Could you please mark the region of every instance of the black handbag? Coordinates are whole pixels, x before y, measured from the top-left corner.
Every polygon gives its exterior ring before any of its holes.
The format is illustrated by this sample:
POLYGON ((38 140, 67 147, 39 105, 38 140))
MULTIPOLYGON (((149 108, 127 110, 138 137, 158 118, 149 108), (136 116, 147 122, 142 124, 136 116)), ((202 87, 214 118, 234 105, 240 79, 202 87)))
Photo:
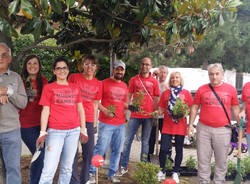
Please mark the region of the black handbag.
POLYGON ((238 136, 237 127, 234 125, 232 125, 229 117, 224 105, 221 100, 220 98, 215 91, 211 84, 209 84, 209 86, 213 92, 219 102, 223 108, 229 122, 229 124, 224 127, 232 128, 231 129, 232 131, 231 142, 237 143, 238 141, 238 136))

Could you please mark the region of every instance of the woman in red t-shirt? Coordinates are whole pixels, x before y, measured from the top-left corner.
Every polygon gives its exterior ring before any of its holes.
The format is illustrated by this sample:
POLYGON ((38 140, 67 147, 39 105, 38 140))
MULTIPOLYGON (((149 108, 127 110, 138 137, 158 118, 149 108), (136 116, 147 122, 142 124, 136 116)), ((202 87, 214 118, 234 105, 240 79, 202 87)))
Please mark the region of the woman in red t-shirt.
POLYGON ((53 66, 53 72, 56 77, 56 81, 46 85, 43 90, 39 104, 43 106, 41 117, 41 129, 39 138, 37 140, 37 145, 41 144, 42 148, 45 140, 45 148, 44 165, 39 183, 39 184, 52 183, 59 161, 60 161, 60 170, 58 182, 67 184, 70 183, 72 172, 72 167, 75 155, 77 150, 79 138, 83 143, 87 141, 87 136, 85 124, 85 115, 79 88, 74 83, 69 83, 67 79, 69 72, 69 66, 68 61, 64 58, 60 57, 55 60, 53 66), (48 130, 46 132, 47 126, 48 130))
POLYGON ((188 90, 183 89, 183 85, 184 83, 180 73, 178 72, 174 72, 170 74, 169 84, 170 88, 164 91, 161 96, 158 106, 159 106, 159 114, 163 114, 164 111, 164 118, 162 130, 161 142, 161 146, 159 156, 160 166, 162 170, 158 174, 158 180, 162 180, 165 179, 165 174, 166 170, 165 169, 166 157, 169 153, 172 147, 172 137, 175 136, 175 151, 176 149, 175 164, 173 170, 173 174, 172 176, 176 183, 179 183, 179 179, 178 177, 183 156, 183 150, 184 138, 187 133, 187 121, 186 117, 179 119, 173 119, 173 108, 178 98, 182 99, 184 103, 186 103, 189 108, 192 104, 192 96, 188 90))
MULTIPOLYGON (((42 76, 40 59, 35 55, 28 55, 24 61, 21 75, 23 80, 28 98, 28 103, 25 109, 19 110, 19 117, 21 124, 21 135, 22 139, 28 148, 31 153, 34 154, 36 147, 36 140, 39 136, 40 132, 40 121, 42 106, 38 105, 42 91, 44 85, 48 83, 46 78, 42 76)), ((42 152, 37 160, 31 164, 30 175, 30 184, 38 184, 42 170, 43 166, 43 161, 44 153, 42 149, 42 152)))
MULTIPOLYGON (((69 81, 75 84, 79 87, 81 92, 82 102, 84 108, 86 120, 86 125, 88 137, 88 142, 81 145, 82 149, 82 158, 80 176, 80 183, 86 183, 89 179, 89 170, 93 153, 94 147, 94 137, 95 129, 97 122, 97 112, 99 100, 101 99, 102 86, 100 81, 95 78, 96 73, 98 68, 98 60, 92 55, 86 55, 82 60, 81 65, 82 63, 83 72, 81 73, 70 74, 69 81)), ((77 183, 78 179, 78 153, 77 153, 74 160, 72 178, 70 183, 77 183)))

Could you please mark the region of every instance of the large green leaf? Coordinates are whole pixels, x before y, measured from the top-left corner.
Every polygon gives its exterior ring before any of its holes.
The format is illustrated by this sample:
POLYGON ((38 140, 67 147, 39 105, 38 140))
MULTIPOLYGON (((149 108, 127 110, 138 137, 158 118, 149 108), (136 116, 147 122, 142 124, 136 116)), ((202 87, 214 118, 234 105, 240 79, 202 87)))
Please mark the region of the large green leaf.
POLYGON ((52 8, 57 14, 61 15, 62 13, 62 6, 60 1, 56 0, 49 0, 51 4, 52 8))
POLYGON ((48 9, 48 0, 40 0, 40 4, 43 10, 47 11, 48 9))
POLYGON ((69 7, 70 9, 73 5, 74 7, 75 1, 76 0, 66 0, 67 9, 69 10, 69 7))
POLYGON ((34 26, 34 31, 32 33, 34 37, 34 39, 35 41, 39 39, 42 32, 42 23, 40 19, 38 18, 37 17, 34 21, 33 28, 34 26))
POLYGON ((10 15, 14 13, 16 10, 19 3, 19 0, 15 0, 10 3, 8 8, 9 12, 10 15))
POLYGON ((21 0, 21 8, 24 14, 27 18, 30 18, 37 17, 37 12, 36 10, 28 0, 21 0), (28 17, 31 16, 33 17, 28 17))

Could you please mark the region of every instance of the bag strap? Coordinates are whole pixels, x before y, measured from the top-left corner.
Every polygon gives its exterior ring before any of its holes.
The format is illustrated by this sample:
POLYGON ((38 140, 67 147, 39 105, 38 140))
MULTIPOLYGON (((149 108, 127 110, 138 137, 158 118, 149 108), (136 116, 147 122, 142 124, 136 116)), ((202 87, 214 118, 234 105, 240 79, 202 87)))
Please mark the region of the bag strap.
POLYGON ((143 88, 148 95, 153 102, 153 99, 145 87, 141 79, 140 78, 139 74, 138 77, 141 83, 143 88))
POLYGON ((219 102, 223 108, 224 111, 231 126, 231 122, 225 107, 217 93, 215 91, 211 84, 209 82, 209 86, 213 92, 219 102))

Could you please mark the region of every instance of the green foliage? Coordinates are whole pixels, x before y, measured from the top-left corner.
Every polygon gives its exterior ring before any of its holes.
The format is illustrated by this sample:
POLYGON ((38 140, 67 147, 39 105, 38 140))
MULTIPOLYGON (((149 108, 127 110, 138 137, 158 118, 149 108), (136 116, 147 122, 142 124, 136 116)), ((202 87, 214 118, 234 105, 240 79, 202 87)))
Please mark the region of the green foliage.
POLYGON ((173 108, 173 115, 176 116, 180 117, 181 118, 185 117, 189 112, 189 108, 187 104, 182 100, 184 99, 178 98, 177 97, 176 102, 173 108))
POLYGON ((250 157, 246 157, 242 160, 241 165, 243 165, 244 169, 245 167, 245 172, 246 174, 250 174, 250 157))
POLYGON ((215 162, 212 162, 211 167, 211 173, 213 176, 215 167, 215 162))
POLYGON ((236 166, 235 162, 234 162, 230 160, 229 159, 228 164, 226 176, 230 176, 232 173, 236 171, 236 166))
POLYGON ((14 32, 14 27, 20 28, 22 34, 32 34, 36 42, 34 47, 44 39, 54 37, 57 41, 57 46, 62 45, 69 44, 71 52, 75 50, 79 50, 83 53, 90 53, 94 51, 107 53, 114 52, 120 56, 126 53, 130 43, 142 46, 149 43, 150 39, 158 37, 164 40, 167 45, 170 44, 174 46, 174 50, 178 53, 185 45, 189 45, 197 42, 203 38, 206 31, 213 25, 218 23, 221 18, 221 13, 230 10, 235 12, 235 8, 242 3, 238 0, 229 0, 219 1, 213 0, 209 1, 205 0, 194 1, 190 0, 182 1, 175 0, 159 1, 136 1, 132 0, 120 1, 109 0, 103 1, 93 1, 87 0, 83 1, 71 0, 14 0, 7 3, 1 0, 0 5, 1 10, 0 14, 4 19, 0 20, 2 26, 4 21, 11 29, 5 29, 0 25, 0 30, 7 34, 14 32))
POLYGON ((167 154, 166 162, 165 166, 167 171, 171 171, 173 168, 173 164, 168 155, 167 154))
POLYGON ((197 161, 191 156, 187 158, 189 159, 186 160, 186 166, 191 169, 195 169, 197 165, 197 161))
POLYGON ((133 176, 132 176, 136 183, 141 184, 158 184, 158 181, 157 174, 160 170, 160 167, 157 165, 153 164, 149 162, 139 162, 136 167, 136 170, 133 176))
POLYGON ((143 91, 140 91, 136 92, 136 95, 134 99, 133 100, 133 105, 138 108, 140 112, 142 112, 141 105, 142 102, 144 98, 144 94, 143 91))
POLYGON ((113 113, 115 113, 116 109, 116 105, 108 105, 108 110, 112 112, 113 113))
MULTIPOLYGON (((69 58, 69 54, 64 50, 59 51, 38 49, 33 49, 29 51, 28 51, 19 63, 18 62, 19 67, 18 72, 20 73, 25 57, 31 54, 35 54, 36 55, 40 58, 42 66, 42 72, 44 76, 48 79, 50 79, 52 75, 52 64, 55 58, 61 56, 65 56, 63 57, 69 58)), ((34 41, 31 35, 18 35, 20 36, 16 38, 12 38, 13 48, 13 55, 15 59, 21 50, 21 49, 28 46, 28 45, 34 41)), ((48 46, 55 45, 55 40, 51 39, 44 42, 44 45, 50 45, 48 46)), ((76 69, 75 63, 71 62, 70 63, 70 68, 71 72, 74 72, 76 69)))

